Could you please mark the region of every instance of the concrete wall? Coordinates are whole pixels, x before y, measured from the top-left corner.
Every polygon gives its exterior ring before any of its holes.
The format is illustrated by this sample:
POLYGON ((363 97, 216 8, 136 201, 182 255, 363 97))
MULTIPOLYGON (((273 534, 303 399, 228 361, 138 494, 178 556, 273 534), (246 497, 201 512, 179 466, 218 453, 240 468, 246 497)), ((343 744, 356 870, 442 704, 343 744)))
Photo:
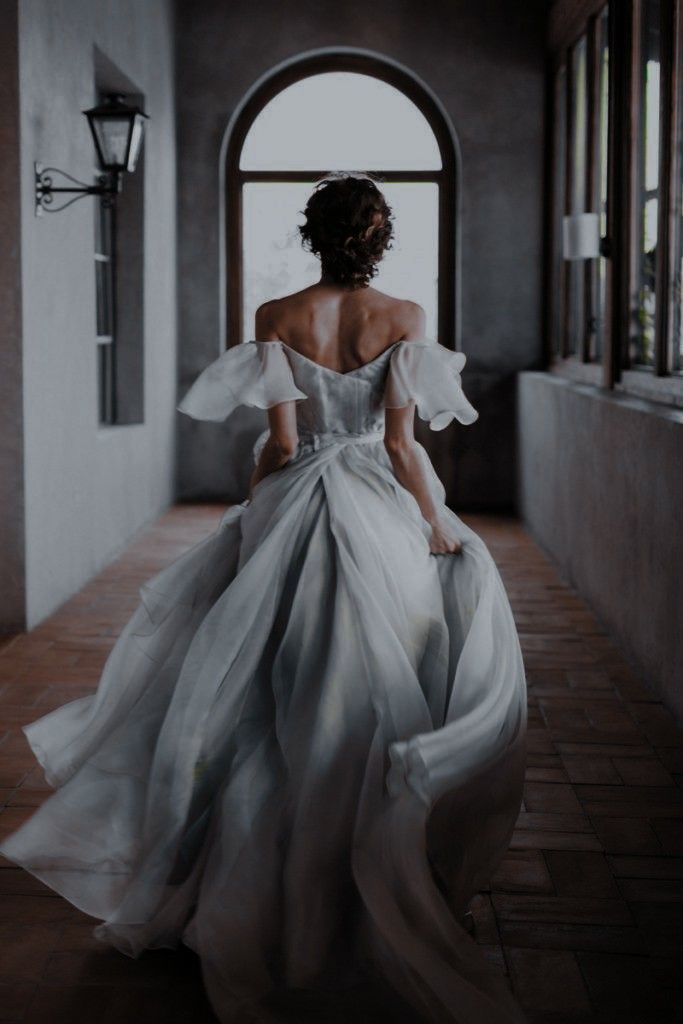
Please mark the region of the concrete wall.
POLYGON ((109 560, 141 525, 158 514, 172 500, 176 374, 174 42, 172 5, 167 0, 19 0, 19 35, 23 321, 23 375, 27 623, 30 627, 45 616, 109 560), (94 152, 83 110, 94 102, 96 64, 112 62, 144 97, 149 120, 145 149, 144 277, 145 417, 143 424, 101 429, 98 425, 93 252, 95 201, 86 197, 64 212, 35 218, 32 184, 33 161, 59 167, 84 180, 93 181, 94 152))
POLYGON ((579 385, 550 374, 524 373, 519 378, 520 507, 532 532, 630 656, 657 695, 683 720, 683 611, 681 510, 683 506, 683 413, 639 399, 612 395, 586 385, 579 385))
MULTIPOLYGON (((178 0, 178 52, 180 392, 184 391, 201 369, 221 352, 219 273, 219 171, 221 146, 230 117, 252 84, 280 62, 320 47, 339 45, 366 48, 404 64, 437 94, 452 120, 462 151, 462 347, 469 357, 464 384, 481 413, 479 422, 465 431, 447 430, 437 437, 449 460, 452 445, 460 447, 454 498, 458 506, 507 507, 514 500, 514 374, 520 369, 540 366, 542 176, 545 2, 511 3, 507 0, 420 0, 283 4, 276 0, 262 0, 256 7, 247 0, 178 0)), ((239 498, 243 480, 230 469, 231 442, 238 431, 240 443, 254 435, 264 420, 214 426, 192 423, 181 416, 178 473, 180 496, 226 495, 239 498)))

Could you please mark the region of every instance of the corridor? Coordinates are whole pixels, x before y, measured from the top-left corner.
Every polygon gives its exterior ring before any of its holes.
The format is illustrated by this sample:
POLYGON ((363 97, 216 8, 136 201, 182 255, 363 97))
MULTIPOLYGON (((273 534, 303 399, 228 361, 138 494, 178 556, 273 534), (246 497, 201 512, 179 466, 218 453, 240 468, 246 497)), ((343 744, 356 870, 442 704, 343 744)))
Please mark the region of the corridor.
MULTIPOLYGON (((588 608, 567 585, 517 521, 489 516, 465 516, 490 547, 503 576, 521 636, 529 686, 529 752, 524 804, 508 855, 487 889, 475 898, 476 939, 505 970, 532 1024, 663 1024, 681 1019, 683 1002, 683 735, 666 709, 636 677, 588 608)), ((0 861, 0 1020, 5 1024, 126 1024, 132 1021, 198 1024, 214 1020, 203 995, 195 957, 188 951, 154 951, 135 961, 101 945, 90 935, 94 922, 5 860, 0 861)), ((176 506, 154 525, 142 531, 123 555, 37 628, 5 642, 0 652, 0 704, 5 731, 0 736, 0 827, 3 835, 17 827, 50 792, 19 728, 65 702, 91 692, 113 642, 136 605, 139 585, 215 528, 224 509, 216 505, 176 506)))

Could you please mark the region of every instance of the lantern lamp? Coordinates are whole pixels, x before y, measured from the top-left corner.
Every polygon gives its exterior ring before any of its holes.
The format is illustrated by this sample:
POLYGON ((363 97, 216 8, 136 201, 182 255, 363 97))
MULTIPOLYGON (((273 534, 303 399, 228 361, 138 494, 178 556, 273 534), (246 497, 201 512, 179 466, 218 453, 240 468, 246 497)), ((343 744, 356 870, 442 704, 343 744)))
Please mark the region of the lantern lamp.
POLYGON ((88 121, 102 173, 96 185, 86 185, 66 172, 54 167, 44 167, 38 163, 34 164, 36 209, 36 216, 46 212, 59 212, 86 195, 98 195, 104 197, 105 202, 113 203, 115 195, 122 190, 122 172, 131 173, 135 170, 143 141, 144 125, 147 115, 136 105, 130 105, 122 95, 114 94, 107 97, 103 103, 82 112, 88 121), (53 205, 55 198, 62 194, 70 194, 71 198, 57 207, 53 205), (70 183, 65 186, 54 184, 54 174, 70 183))
POLYGON ((120 95, 109 96, 104 103, 83 112, 87 118, 96 148, 100 165, 103 170, 111 173, 134 172, 139 154, 143 137, 144 121, 148 116, 138 107, 127 104, 124 97, 120 95))

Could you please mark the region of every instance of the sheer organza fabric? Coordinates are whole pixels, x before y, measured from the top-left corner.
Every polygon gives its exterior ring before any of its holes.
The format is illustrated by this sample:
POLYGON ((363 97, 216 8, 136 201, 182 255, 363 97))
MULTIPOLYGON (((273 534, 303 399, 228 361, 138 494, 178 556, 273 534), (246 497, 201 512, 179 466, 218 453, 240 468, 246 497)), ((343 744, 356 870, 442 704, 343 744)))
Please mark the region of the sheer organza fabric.
MULTIPOLYGON (((335 989, 375 976, 387 980, 426 1021, 448 1024, 508 1024, 524 1020, 503 976, 458 923, 473 893, 486 882, 505 852, 520 805, 525 752, 526 690, 519 640, 501 579, 484 542, 444 505, 463 542, 462 556, 430 556, 429 531, 413 496, 397 482, 382 441, 385 410, 415 401, 419 415, 435 429, 477 418, 460 385, 464 357, 426 341, 394 344, 375 360, 346 374, 323 368, 280 342, 252 342, 230 349, 201 374, 178 408, 196 419, 223 420, 241 403, 262 408, 295 400, 300 441, 292 461, 257 484, 252 499, 226 511, 218 530, 140 588, 140 604, 114 646, 94 694, 68 704, 24 727, 25 734, 55 791, 25 824, 0 844, 0 850, 100 922, 94 934, 130 955, 183 941, 200 955, 206 989, 221 1022, 274 1020, 264 1001, 273 988, 335 989)), ((433 496, 443 506, 444 490, 424 452, 433 496)))

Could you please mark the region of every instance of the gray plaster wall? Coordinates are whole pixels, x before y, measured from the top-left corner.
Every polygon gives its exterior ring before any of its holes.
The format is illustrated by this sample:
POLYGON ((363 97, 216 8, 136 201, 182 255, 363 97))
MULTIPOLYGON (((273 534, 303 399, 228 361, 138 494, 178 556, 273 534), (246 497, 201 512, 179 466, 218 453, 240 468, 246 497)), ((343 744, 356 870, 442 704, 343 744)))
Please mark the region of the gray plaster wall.
POLYGON ((21 182, 26 589, 26 622, 29 627, 37 623, 109 561, 141 526, 165 508, 173 498, 174 436, 176 380, 176 311, 175 254, 176 168, 174 102, 174 21, 171 3, 163 0, 19 0, 19 62, 21 130, 21 182), (143 424, 102 428, 98 426, 95 329, 94 236, 95 201, 86 197, 64 212, 35 218, 32 183, 33 161, 60 167, 83 180, 92 181, 95 168, 94 149, 82 110, 92 105, 95 97, 95 64, 111 62, 143 95, 150 119, 145 144, 144 279, 145 411, 143 424))
POLYGON ((643 400, 610 393, 547 373, 522 373, 519 378, 520 508, 533 534, 559 566, 566 579, 584 596, 656 693, 683 721, 683 589, 681 582, 683 551, 680 511, 683 506, 683 413, 643 400))
MULTIPOLYGON (((253 83, 281 62, 322 47, 350 46, 368 49, 405 65, 436 93, 452 120, 462 153, 462 347, 469 359, 463 382, 481 414, 479 422, 465 431, 449 430, 433 439, 441 448, 436 461, 452 460, 458 450, 453 499, 461 507, 509 507, 515 499, 515 373, 540 365, 544 54, 545 2, 511 3, 507 0, 386 0, 283 4, 277 1, 178 0, 179 281, 179 389, 182 394, 203 367, 221 352, 219 266, 220 212, 220 152, 229 119, 253 83)), ((179 416, 178 492, 184 499, 211 496, 243 497, 246 472, 236 467, 230 452, 242 452, 265 424, 264 418, 237 414, 225 425, 198 424, 179 416)))
POLYGON ((19 110, 18 9, 17 0, 6 0, 0 7, 0 152, 0 243, 2 250, 0 261, 0 455, 0 549, 0 622, 9 631, 19 631, 25 623, 24 509, 21 286, 21 216, 18 198, 21 180, 19 152, 20 115, 19 110))

